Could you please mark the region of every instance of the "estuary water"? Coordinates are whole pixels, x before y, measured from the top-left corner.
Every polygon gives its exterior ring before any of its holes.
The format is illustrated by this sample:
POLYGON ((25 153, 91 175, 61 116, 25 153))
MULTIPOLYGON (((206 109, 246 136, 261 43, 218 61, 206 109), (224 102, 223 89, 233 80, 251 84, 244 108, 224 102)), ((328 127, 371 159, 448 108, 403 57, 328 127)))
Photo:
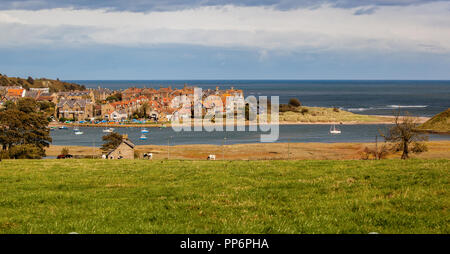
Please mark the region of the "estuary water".
MULTIPOLYGON (((141 132, 142 128, 128 127, 121 127, 114 130, 122 134, 127 134, 132 142, 137 145, 164 145, 201 144, 213 144, 217 145, 226 144, 236 144, 259 143, 261 135, 269 133, 260 131, 254 132, 248 131, 242 132, 238 131, 222 132, 215 131, 211 132, 204 131, 200 132, 189 131, 175 132, 171 127, 163 128, 146 128, 150 131, 146 136, 148 140, 140 140, 141 132)), ((330 125, 280 125, 279 138, 277 142, 321 142, 325 143, 348 142, 371 142, 375 141, 375 136, 381 131, 385 130, 390 125, 340 125, 336 126, 343 132, 339 135, 333 135, 329 134, 330 125)), ((75 135, 72 129, 63 130, 57 129, 51 131, 53 140, 52 145, 99 146, 103 143, 102 136, 108 133, 103 133, 103 128, 95 127, 81 127, 79 129, 85 134, 81 135, 75 135)), ((450 140, 450 135, 430 135, 430 140, 450 140)))

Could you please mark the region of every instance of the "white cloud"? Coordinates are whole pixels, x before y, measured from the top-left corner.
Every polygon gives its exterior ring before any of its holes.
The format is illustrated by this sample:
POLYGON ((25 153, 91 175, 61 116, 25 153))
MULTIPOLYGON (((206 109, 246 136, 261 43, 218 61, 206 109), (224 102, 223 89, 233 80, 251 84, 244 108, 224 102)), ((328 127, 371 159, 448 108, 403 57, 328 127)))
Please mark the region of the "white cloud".
POLYGON ((315 9, 301 9, 282 11, 261 7, 237 7, 233 6, 215 7, 205 7, 177 11, 141 13, 125 12, 110 12, 103 10, 85 10, 57 9, 33 11, 16 10, 8 11, 0 11, 0 45, 4 47, 42 44, 70 46, 89 44, 106 44, 130 46, 165 44, 189 44, 207 46, 232 47, 250 47, 260 51, 263 58, 267 55, 267 50, 356 50, 371 49, 392 51, 405 50, 430 52, 450 52, 450 18, 449 11, 450 3, 439 2, 418 6, 398 7, 392 6, 378 7, 377 11, 369 15, 353 15, 358 9, 343 9, 327 6, 315 9))

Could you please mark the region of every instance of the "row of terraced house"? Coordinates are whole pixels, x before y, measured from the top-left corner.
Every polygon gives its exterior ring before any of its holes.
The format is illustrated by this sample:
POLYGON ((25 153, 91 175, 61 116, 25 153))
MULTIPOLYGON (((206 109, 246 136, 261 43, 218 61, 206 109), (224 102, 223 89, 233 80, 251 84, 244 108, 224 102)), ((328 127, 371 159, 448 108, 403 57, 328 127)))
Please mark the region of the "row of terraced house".
MULTIPOLYGON (((54 103, 55 107, 54 117, 57 119, 72 119, 76 121, 87 120, 99 120, 120 121, 131 118, 135 112, 142 109, 145 104, 146 117, 164 121, 180 117, 185 117, 191 113, 191 107, 188 105, 174 107, 171 102, 175 97, 186 95, 186 98, 193 100, 194 88, 186 85, 182 88, 162 87, 158 89, 152 88, 136 88, 134 87, 116 91, 99 87, 96 89, 88 89, 84 91, 74 91, 50 93, 48 88, 32 88, 28 90, 21 87, 0 87, 1 97, 0 102, 11 101, 15 101, 19 99, 28 97, 40 101, 46 101, 54 103), (121 100, 115 101, 108 100, 109 96, 121 94, 121 100)), ((218 87, 214 90, 208 89, 203 92, 203 96, 216 95, 222 102, 225 105, 226 98, 230 96, 239 96, 243 97, 243 92, 234 88, 222 90, 218 87)), ((207 108, 211 106, 214 102, 206 102, 202 105, 207 108)))

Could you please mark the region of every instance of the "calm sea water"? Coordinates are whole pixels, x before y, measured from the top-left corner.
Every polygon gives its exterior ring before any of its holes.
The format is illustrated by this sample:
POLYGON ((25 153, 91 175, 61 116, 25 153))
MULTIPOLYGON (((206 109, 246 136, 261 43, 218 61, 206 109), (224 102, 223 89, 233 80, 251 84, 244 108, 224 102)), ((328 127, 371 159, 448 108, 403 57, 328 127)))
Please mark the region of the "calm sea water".
MULTIPOLYGON (((122 134, 127 134, 132 142, 137 145, 167 145, 169 141, 169 145, 192 144, 214 144, 219 145, 224 142, 227 144, 237 144, 256 143, 260 142, 260 135, 268 132, 240 132, 236 131, 230 132, 185 132, 174 132, 171 127, 165 128, 147 128, 151 132, 147 134, 148 140, 140 140, 141 132, 141 128, 127 127, 117 128, 114 130, 122 134)), ((333 135, 329 134, 330 125, 285 125, 280 127, 280 139, 276 142, 322 142, 326 143, 345 142, 373 142, 375 139, 375 135, 389 127, 388 125, 343 125, 337 126, 343 133, 339 135, 333 135)), ((103 129, 95 127, 88 127, 79 129, 85 133, 82 135, 75 135, 72 129, 63 130, 57 129, 51 131, 54 145, 100 146, 102 143, 103 129)), ((443 140, 450 139, 450 135, 431 135, 429 140, 443 140)))
POLYGON ((200 87, 204 89, 214 89, 217 85, 224 89, 232 86, 236 88, 244 90, 245 96, 251 95, 258 96, 280 96, 280 103, 287 103, 290 98, 294 97, 299 98, 303 104, 309 106, 336 107, 362 114, 392 115, 394 110, 399 109, 403 112, 408 111, 411 115, 422 116, 432 116, 450 107, 450 81, 358 81, 354 80, 348 81, 322 81, 318 80, 310 81, 276 80, 170 80, 160 81, 156 80, 148 81, 107 81, 103 80, 95 81, 89 81, 75 80, 74 82, 93 88, 100 86, 112 89, 122 89, 130 87, 149 87, 158 88, 162 86, 182 87, 186 84, 200 87))

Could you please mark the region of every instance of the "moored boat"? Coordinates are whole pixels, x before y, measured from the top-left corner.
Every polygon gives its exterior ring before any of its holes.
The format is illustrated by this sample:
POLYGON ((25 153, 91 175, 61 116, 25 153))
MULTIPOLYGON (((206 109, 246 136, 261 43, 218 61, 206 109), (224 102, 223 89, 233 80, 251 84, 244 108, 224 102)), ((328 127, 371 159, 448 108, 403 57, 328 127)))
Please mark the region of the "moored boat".
POLYGON ((114 128, 106 128, 108 129, 104 129, 103 132, 106 133, 110 133, 114 131, 114 128))
POLYGON ((341 130, 337 129, 336 128, 334 124, 332 128, 330 126, 330 134, 341 134, 341 130))

